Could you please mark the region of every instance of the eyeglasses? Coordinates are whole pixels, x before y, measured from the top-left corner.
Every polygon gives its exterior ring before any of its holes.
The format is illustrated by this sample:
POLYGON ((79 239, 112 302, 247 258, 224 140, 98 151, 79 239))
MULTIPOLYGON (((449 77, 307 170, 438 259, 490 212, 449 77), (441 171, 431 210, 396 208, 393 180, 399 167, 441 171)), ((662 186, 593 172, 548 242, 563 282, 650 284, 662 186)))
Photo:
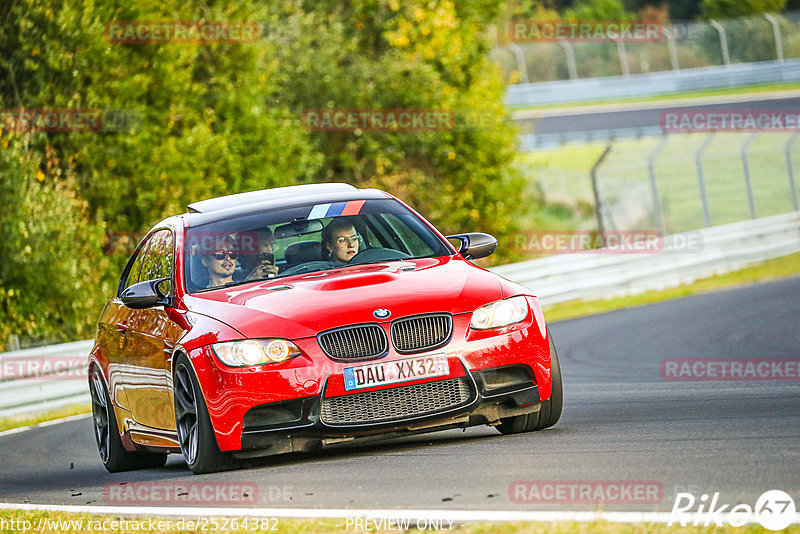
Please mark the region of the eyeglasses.
POLYGON ((211 253, 216 260, 223 261, 226 257, 232 260, 236 260, 238 256, 237 252, 231 251, 222 250, 211 253))
POLYGON ((340 246, 354 244, 358 244, 360 235, 356 234, 350 236, 342 236, 337 238, 336 243, 340 246))
POLYGON ((264 252, 266 253, 261 253, 257 255, 259 261, 263 263, 264 262, 274 263, 275 257, 273 253, 268 253, 264 252))

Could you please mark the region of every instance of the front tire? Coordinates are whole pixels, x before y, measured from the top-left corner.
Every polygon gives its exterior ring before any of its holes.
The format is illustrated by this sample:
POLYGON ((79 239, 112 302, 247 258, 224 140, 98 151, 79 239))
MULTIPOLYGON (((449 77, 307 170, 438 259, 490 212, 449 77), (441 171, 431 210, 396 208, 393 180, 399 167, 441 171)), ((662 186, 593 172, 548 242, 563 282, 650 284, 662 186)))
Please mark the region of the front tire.
POLYGON ((550 399, 541 403, 539 411, 528 414, 502 419, 500 424, 496 427, 502 434, 512 434, 533 431, 548 428, 556 424, 561 416, 563 404, 563 391, 560 367, 553 339, 548 328, 547 333, 549 341, 551 365, 552 389, 550 399))
POLYGON ((194 474, 210 473, 232 468, 232 457, 228 454, 221 452, 218 446, 210 420, 206 404, 193 369, 186 357, 182 355, 178 359, 174 370, 173 381, 175 412, 179 444, 187 465, 194 474))
POLYGON ((125 450, 120 439, 114 408, 101 373, 97 367, 93 366, 90 375, 90 391, 92 402, 93 426, 96 440, 101 459, 106 469, 110 472, 119 472, 147 468, 164 466, 168 454, 141 454, 125 450))

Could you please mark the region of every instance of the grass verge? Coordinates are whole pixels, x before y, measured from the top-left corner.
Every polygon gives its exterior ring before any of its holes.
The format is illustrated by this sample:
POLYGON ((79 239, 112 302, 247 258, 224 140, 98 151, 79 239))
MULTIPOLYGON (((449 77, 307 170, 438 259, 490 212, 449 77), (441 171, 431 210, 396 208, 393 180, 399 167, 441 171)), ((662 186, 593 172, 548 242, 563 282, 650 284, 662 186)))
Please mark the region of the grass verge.
POLYGON ((573 301, 543 306, 547 321, 556 321, 603 313, 615 310, 640 306, 676 298, 763 281, 783 278, 800 274, 800 253, 790 255, 765 261, 759 264, 744 269, 702 279, 690 284, 664 290, 608 300, 586 301, 573 301))
MULTIPOLYGON (((351 521, 349 526, 345 518, 335 519, 315 520, 280 518, 239 519, 234 526, 234 518, 202 518, 198 519, 122 517, 118 515, 86 515, 73 513, 1 510, 0 515, 0 532, 28 532, 34 529, 40 533, 83 533, 136 532, 150 533, 219 532, 276 532, 289 534, 310 533, 330 533, 395 532, 399 530, 407 532, 423 532, 437 529, 417 529, 413 519, 409 528, 381 528, 380 523, 370 522, 368 528, 359 528, 351 521)), ((452 530, 444 520, 444 526, 438 529, 463 534, 546 534, 552 532, 566 532, 576 534, 587 534, 668 533, 677 532, 693 534, 708 533, 722 534, 733 533, 752 533, 771 532, 758 525, 751 525, 744 527, 719 526, 709 527, 683 527, 641 523, 627 524, 602 521, 586 522, 526 522, 453 524, 452 530)), ((782 532, 793 534, 800 532, 800 526, 793 524, 782 532)))
MULTIPOLYGON (((754 205, 758 218, 793 211, 792 191, 785 149, 790 141, 793 176, 800 176, 800 141, 785 133, 763 133, 754 138, 743 132, 726 132, 713 135, 702 133, 676 134, 665 138, 649 137, 616 141, 598 171, 598 182, 604 202, 612 210, 616 204, 646 206, 652 196, 648 158, 660 145, 661 151, 655 159, 653 169, 667 233, 677 233, 703 227, 705 223, 694 154, 708 141, 703 153, 702 164, 710 218, 713 226, 750 219, 749 203, 741 151, 746 144, 754 205)), ((520 154, 517 164, 521 172, 533 186, 538 187, 547 203, 561 202, 578 210, 580 205, 594 205, 590 170, 606 146, 603 141, 589 144, 574 144, 520 154)), ((645 210, 641 210, 638 221, 617 222, 623 227, 648 228, 652 224, 645 210)), ((633 215, 620 206, 614 212, 615 217, 629 218, 633 215)))
POLYGON ((34 415, 22 415, 0 419, 0 432, 16 428, 34 425, 40 423, 90 412, 92 407, 87 404, 76 404, 34 415))

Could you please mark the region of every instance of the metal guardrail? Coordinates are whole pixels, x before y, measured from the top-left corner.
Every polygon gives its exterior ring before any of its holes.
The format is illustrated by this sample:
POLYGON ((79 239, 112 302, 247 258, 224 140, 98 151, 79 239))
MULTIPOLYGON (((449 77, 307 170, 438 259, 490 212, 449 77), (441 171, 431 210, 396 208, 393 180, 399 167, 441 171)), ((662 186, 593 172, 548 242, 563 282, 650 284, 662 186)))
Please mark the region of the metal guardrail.
POLYGON ((23 414, 38 413, 74 404, 85 404, 89 408, 89 392, 85 369, 89 351, 93 345, 93 339, 75 342, 16 351, 0 353, 0 419, 23 414), (47 378, 51 376, 59 378, 47 378))
POLYGON ((660 126, 651 126, 649 127, 627 128, 613 128, 602 130, 590 130, 543 134, 527 134, 519 136, 519 150, 525 152, 548 148, 554 148, 569 143, 580 143, 605 142, 623 139, 638 138, 649 136, 659 136, 665 134, 660 126))
POLYGON ((587 300, 611 298, 667 288, 693 282, 698 279, 739 269, 764 260, 800 252, 800 211, 774 216, 722 225, 664 237, 664 252, 631 254, 605 253, 601 250, 584 253, 559 255, 496 267, 491 271, 531 288, 543 304, 552 304, 576 299, 587 300), (697 251, 670 251, 673 247, 680 250, 680 244, 697 237, 702 244, 697 251))
MULTIPOLYGON (((629 254, 594 252, 559 255, 496 267, 491 271, 531 288, 544 305, 576 299, 601 299, 667 288, 694 281, 700 278, 742 268, 750 264, 800 251, 800 212, 785 214, 729 224, 664 237, 664 252, 629 254), (690 234, 701 246, 690 252, 667 252, 670 248, 687 241, 690 234)), ((38 372, 54 362, 74 358, 84 361, 93 345, 92 339, 70 343, 0 354, 0 367, 22 361, 28 362, 26 377, 12 380, 0 380, 0 418, 26 413, 35 413, 70 404, 85 403, 89 407, 88 387, 85 373, 74 373, 67 379, 47 379, 47 373, 38 372)))
POLYGON ((719 88, 800 81, 800 59, 788 59, 781 61, 766 61, 734 65, 716 66, 624 76, 580 79, 520 84, 509 86, 505 102, 510 108, 525 106, 574 103, 635 97, 642 97, 719 88))

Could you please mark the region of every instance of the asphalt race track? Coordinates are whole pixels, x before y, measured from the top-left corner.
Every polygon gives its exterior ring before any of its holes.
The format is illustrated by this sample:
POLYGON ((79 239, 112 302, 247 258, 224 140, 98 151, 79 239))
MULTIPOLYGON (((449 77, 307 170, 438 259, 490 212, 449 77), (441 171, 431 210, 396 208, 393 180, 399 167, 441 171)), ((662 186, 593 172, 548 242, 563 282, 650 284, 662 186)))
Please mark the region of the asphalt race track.
MULTIPOLYGON (((323 451, 315 454, 278 456, 229 472, 200 476, 191 475, 179 456, 171 457, 165 468, 109 475, 99 461, 89 418, 0 436, 0 502, 84 505, 124 504, 104 498, 104 488, 134 482, 165 484, 206 482, 251 483, 259 485, 258 507, 481 510, 598 510, 599 504, 567 504, 550 500, 539 504, 513 502, 508 491, 515 481, 644 481, 664 488, 657 504, 605 503, 603 510, 671 511, 676 492, 719 494, 720 502, 753 504, 765 490, 780 489, 797 498, 800 493, 800 380, 668 382, 661 377, 659 363, 666 358, 800 358, 800 276, 554 324, 550 327, 556 341, 564 377, 565 403, 562 419, 552 430, 506 437, 489 427, 459 430, 323 451)), ((206 502, 206 506, 227 506, 225 502, 206 502)), ((130 502, 134 505, 159 505, 155 502, 130 502)))
POLYGON ((538 134, 560 134, 572 132, 587 132, 629 128, 646 128, 659 127, 662 112, 691 110, 708 112, 724 110, 782 111, 797 110, 800 105, 800 97, 766 98, 757 95, 749 95, 750 100, 733 103, 715 103, 697 104, 687 101, 683 104, 678 100, 668 104, 659 101, 627 104, 623 106, 631 109, 625 109, 587 113, 579 108, 572 113, 549 114, 547 110, 540 111, 541 117, 535 118, 521 118, 517 121, 524 131, 534 132, 538 134))

